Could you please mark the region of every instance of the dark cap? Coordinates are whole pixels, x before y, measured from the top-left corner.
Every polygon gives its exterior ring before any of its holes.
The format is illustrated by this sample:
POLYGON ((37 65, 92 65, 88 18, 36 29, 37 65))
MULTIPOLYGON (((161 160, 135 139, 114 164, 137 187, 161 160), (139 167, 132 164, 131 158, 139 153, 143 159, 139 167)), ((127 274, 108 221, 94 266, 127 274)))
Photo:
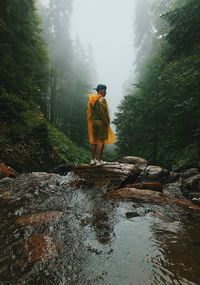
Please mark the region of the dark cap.
POLYGON ((107 88, 107 86, 103 84, 98 84, 96 88, 93 89, 98 91, 99 90, 106 90, 107 88))

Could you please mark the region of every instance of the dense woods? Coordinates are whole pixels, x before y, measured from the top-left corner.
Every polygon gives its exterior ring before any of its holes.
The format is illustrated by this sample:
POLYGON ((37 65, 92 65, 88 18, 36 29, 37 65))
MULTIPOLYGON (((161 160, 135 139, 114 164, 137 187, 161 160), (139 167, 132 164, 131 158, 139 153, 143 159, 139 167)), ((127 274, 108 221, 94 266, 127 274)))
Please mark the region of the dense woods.
POLYGON ((46 95, 44 104, 45 108, 44 111, 47 117, 52 124, 62 131, 75 142, 80 145, 86 145, 87 137, 86 115, 87 97, 86 95, 89 91, 92 84, 92 76, 91 71, 94 67, 89 65, 89 57, 91 56, 92 50, 89 55, 84 49, 78 37, 73 42, 70 36, 70 20, 72 12, 73 0, 64 0, 60 1, 54 0, 50 0, 47 8, 40 7, 39 11, 43 20, 43 33, 47 46, 49 54, 49 70, 46 95))
POLYGON ((48 9, 37 5, 37 10, 33 0, 2 0, 0 6, 0 52, 1 56, 0 73, 0 114, 1 128, 0 139, 1 159, 20 170, 37 169, 45 165, 44 169, 63 161, 84 161, 88 156, 84 151, 74 146, 70 139, 75 143, 84 145, 86 141, 86 117, 85 110, 81 105, 85 104, 87 92, 89 88, 89 70, 86 57, 80 43, 74 43, 69 37, 69 22, 71 13, 72 1, 50 1, 48 9), (57 131, 55 126, 69 136, 66 137, 57 131))
POLYGON ((199 28, 200 24, 200 2, 197 0, 173 1, 169 0, 161 1, 149 1, 149 8, 144 10, 144 1, 137 1, 136 14, 136 20, 134 25, 135 33, 135 44, 137 48, 136 63, 136 77, 133 81, 128 93, 122 101, 117 112, 115 122, 118 134, 118 150, 120 155, 135 155, 144 157, 152 163, 156 163, 169 167, 179 167, 196 166, 199 160, 200 152, 200 111, 199 107, 200 99, 200 32, 199 28))
MULTIPOLYGON (((28 162, 37 157, 40 166, 45 160, 46 151, 56 153, 62 160, 79 161, 87 161, 88 155, 84 151, 76 148, 74 144, 87 148, 88 144, 86 118, 87 95, 96 80, 95 75, 95 69, 91 46, 85 51, 78 37, 73 41, 70 35, 70 23, 73 7, 73 0, 50 0, 47 7, 42 5, 39 1, 27 0, 2 0, 0 4, 0 52, 1 56, 0 73, 0 110, 1 130, 0 137, 1 159, 11 164, 23 153, 22 157, 28 162), (39 154, 43 149, 43 155, 39 154)), ((127 155, 143 156, 152 163, 162 165, 168 168, 194 166, 198 164, 200 152, 200 111, 199 107, 200 99, 199 95, 200 87, 200 4, 198 0, 137 0, 135 4, 134 39, 134 47, 137 51, 134 63, 135 69, 129 90, 118 108, 114 122, 117 128, 118 138, 117 146, 118 156, 127 155)), ((52 155, 52 162, 56 157, 52 155)))
POLYGON ((0 0, 0 285, 53 285, 81 285, 85 284, 96 285, 108 284, 113 285, 133 284, 146 285, 150 284, 159 285, 171 284, 194 285, 200 284, 200 114, 200 0, 70 0, 0 0), (123 84, 129 87, 118 108, 113 122, 118 136, 117 142, 104 150, 104 142, 114 143, 115 138, 110 127, 107 104, 105 100, 105 86, 96 89, 99 93, 88 96, 96 85, 97 81, 92 46, 94 46, 96 58, 103 83, 107 84, 109 108, 114 110, 109 101, 118 100, 121 91, 119 87, 127 69, 126 58, 132 62, 127 44, 133 35, 134 71, 129 82, 123 84), (70 24, 72 16, 79 21, 91 41, 91 46, 86 47, 79 37, 74 37, 70 24), (128 26, 122 26, 131 14, 131 4, 135 12, 132 35, 128 33, 128 26), (88 122, 92 154, 90 153, 87 129, 87 105, 89 96, 88 122), (74 6, 77 13, 72 14, 74 6))

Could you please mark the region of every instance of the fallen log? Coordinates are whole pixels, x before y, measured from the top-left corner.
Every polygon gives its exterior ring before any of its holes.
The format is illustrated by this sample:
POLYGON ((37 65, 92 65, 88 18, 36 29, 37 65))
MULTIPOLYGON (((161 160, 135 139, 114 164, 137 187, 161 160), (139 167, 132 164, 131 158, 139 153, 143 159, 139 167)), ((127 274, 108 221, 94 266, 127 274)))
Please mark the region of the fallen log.
POLYGON ((184 207, 195 210, 199 210, 200 212, 200 206, 195 205, 190 201, 185 199, 181 199, 175 198, 169 195, 162 193, 150 190, 146 190, 144 191, 134 188, 122 188, 120 189, 111 191, 106 193, 104 197, 112 199, 131 200, 141 201, 144 202, 158 204, 164 204, 175 205, 184 207))

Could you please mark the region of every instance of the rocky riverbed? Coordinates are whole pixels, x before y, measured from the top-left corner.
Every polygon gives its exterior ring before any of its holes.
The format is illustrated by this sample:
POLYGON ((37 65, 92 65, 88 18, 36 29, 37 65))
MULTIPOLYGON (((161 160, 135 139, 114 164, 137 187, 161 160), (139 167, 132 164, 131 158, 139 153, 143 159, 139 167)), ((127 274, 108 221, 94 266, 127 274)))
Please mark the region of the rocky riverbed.
POLYGON ((37 172, 18 175, 10 169, 6 176, 0 182, 0 253, 0 284, 81 284, 130 285, 175 284, 200 284, 200 211, 198 206, 199 180, 199 174, 198 169, 189 170, 183 173, 173 173, 156 166, 149 166, 140 158, 132 158, 131 164, 127 157, 124 161, 107 164, 99 167, 86 165, 77 166, 74 170, 65 175, 37 172), (140 191, 144 196, 139 199, 134 195, 140 195, 140 191), (163 198, 158 200, 151 198, 157 196, 163 198))

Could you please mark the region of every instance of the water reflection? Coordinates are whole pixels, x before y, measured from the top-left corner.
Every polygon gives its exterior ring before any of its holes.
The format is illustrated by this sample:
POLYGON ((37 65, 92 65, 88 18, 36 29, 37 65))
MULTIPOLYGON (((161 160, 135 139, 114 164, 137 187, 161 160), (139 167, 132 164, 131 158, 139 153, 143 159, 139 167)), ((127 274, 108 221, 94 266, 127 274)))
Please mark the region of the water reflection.
POLYGON ((166 275, 171 276, 171 284, 199 284, 200 282, 200 231, 199 233, 200 216, 188 210, 182 210, 179 208, 169 210, 165 210, 165 219, 160 220, 153 224, 151 228, 153 233, 152 239, 153 239, 158 252, 156 260, 157 267, 159 271, 159 275, 164 279, 166 275), (171 274, 166 274, 166 271, 170 273, 171 274))
POLYGON ((0 276, 1 284, 57 284, 82 285, 86 284, 99 285, 152 285, 173 284, 190 285, 199 284, 200 272, 200 234, 199 230, 200 222, 200 216, 191 212, 175 207, 152 205, 129 202, 114 202, 103 199, 103 190, 91 188, 77 189, 70 187, 71 180, 67 182, 57 176, 27 174, 19 176, 16 180, 0 181, 0 237, 1 241, 0 246, 1 255, 0 260, 0 276), (49 211, 54 218, 48 220, 37 219, 37 223, 17 225, 16 218, 35 213, 41 213, 49 211), (57 212, 63 212, 59 218, 55 219, 57 212))

